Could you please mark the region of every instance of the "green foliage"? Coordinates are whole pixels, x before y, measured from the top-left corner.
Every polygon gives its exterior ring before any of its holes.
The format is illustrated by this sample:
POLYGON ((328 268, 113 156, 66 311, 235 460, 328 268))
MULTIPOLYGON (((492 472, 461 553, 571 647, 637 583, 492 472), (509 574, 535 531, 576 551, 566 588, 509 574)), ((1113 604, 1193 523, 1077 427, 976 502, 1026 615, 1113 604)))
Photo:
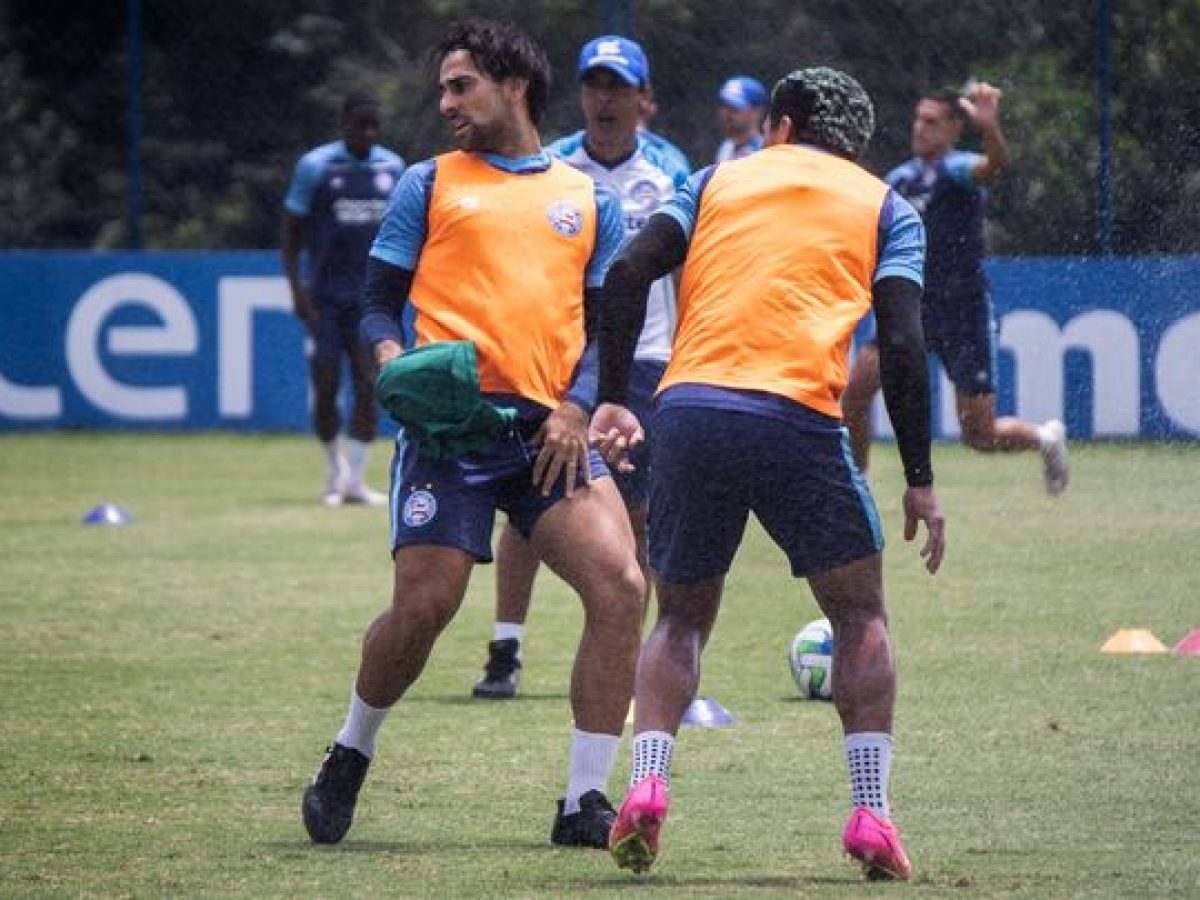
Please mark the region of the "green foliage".
MULTIPOLYGON (((275 247, 281 198, 296 159, 311 146, 336 138, 339 101, 349 87, 369 82, 387 102, 386 142, 412 161, 446 148, 428 51, 452 18, 482 16, 515 20, 545 44, 557 82, 542 130, 547 139, 580 127, 574 68, 578 47, 603 29, 604 0, 413 0, 403 3, 315 0, 213 0, 203 4, 143 4, 144 110, 142 161, 146 241, 150 248, 240 248, 275 247)), ((1094 6, 1021 0, 1006 3, 875 0, 865 3, 818 0, 798 4, 767 0, 630 0, 638 37, 649 51, 661 113, 653 126, 679 144, 697 166, 710 162, 719 137, 713 102, 718 85, 734 72, 754 75, 768 84, 797 66, 830 65, 850 70, 873 94, 879 126, 866 163, 880 173, 907 156, 910 110, 921 89, 961 84, 968 75, 989 76, 1005 89, 1004 121, 1013 139, 1015 165, 997 187, 993 249, 1013 255, 1097 252, 1097 21, 1094 6)), ((9 168, 0 183, 0 247, 115 247, 126 243, 126 53, 124 23, 107 5, 14 0, 0 24, 0 144, 9 168)), ((1200 33, 1200 0, 1153 0, 1140 4, 1115 4, 1113 41, 1114 137, 1112 168, 1116 248, 1123 253, 1194 253, 1200 249, 1200 83, 1193 77, 1200 33)))
MULTIPOLYGON (((817 608, 760 530, 752 527, 729 580, 725 607, 704 659, 701 690, 733 711, 734 728, 682 730, 662 858, 647 878, 618 871, 604 853, 552 850, 547 836, 564 773, 570 718, 565 691, 582 618, 579 605, 557 579, 542 575, 527 631, 522 697, 502 704, 469 699, 491 631, 492 571, 482 567, 421 680, 388 721, 351 836, 336 848, 313 848, 299 822, 299 797, 343 715, 364 628, 390 594, 386 514, 378 509, 326 510, 318 502, 322 463, 314 440, 297 437, 41 435, 0 440, 0 678, 4 686, 0 714, 0 854, 5 896, 404 897, 562 897, 566 896, 861 897, 865 889, 838 850, 848 800, 832 705, 799 701, 786 664, 789 642, 817 608), (115 529, 80 525, 84 510, 105 499, 130 508, 134 523, 115 529)), ((1200 452, 1193 446, 1076 445, 1073 484, 1060 500, 1043 497, 1036 454, 980 456, 946 444, 936 448, 940 495, 949 519, 950 548, 943 571, 931 579, 900 533, 900 471, 891 447, 877 447, 873 477, 888 544, 885 568, 900 677, 892 793, 917 880, 904 894, 937 897, 1194 897, 1200 884, 1200 838, 1194 819, 1200 786, 1200 658, 1108 655, 1098 648, 1119 627, 1146 627, 1170 645, 1196 626, 1194 550, 1200 542, 1200 452)), ((611 787, 619 797, 629 759, 626 740, 611 787)), ((387 461, 381 446, 372 473, 381 483, 387 461)))
POLYGON ((1019 253, 1023 247, 1034 246, 1047 253, 1067 255, 1095 252, 1096 174, 1098 164, 1097 123, 1094 88, 1087 78, 1071 71, 1066 56, 1062 51, 1046 50, 1015 54, 991 72, 982 73, 1004 87, 1006 131, 1013 153, 1012 169, 997 184, 989 227, 990 247, 999 253, 1019 253), (1065 161, 1070 164, 1042 165, 1045 160, 1065 161))

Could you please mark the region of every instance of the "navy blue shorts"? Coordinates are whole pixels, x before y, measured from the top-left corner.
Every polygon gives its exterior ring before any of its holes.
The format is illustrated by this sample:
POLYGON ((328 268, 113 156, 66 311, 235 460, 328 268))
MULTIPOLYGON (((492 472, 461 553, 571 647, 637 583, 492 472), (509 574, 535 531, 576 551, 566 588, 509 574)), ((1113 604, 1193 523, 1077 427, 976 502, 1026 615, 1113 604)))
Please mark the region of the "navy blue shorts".
POLYGON ((627 506, 634 508, 646 505, 649 494, 649 470, 651 463, 650 439, 653 428, 653 405, 654 395, 668 363, 644 359, 634 361, 630 376, 628 394, 628 408, 638 417, 646 434, 646 441, 631 452, 629 458, 635 470, 628 473, 614 473, 613 477, 627 506))
POLYGON ((681 385, 661 394, 655 414, 649 514, 649 556, 651 568, 665 581, 687 583, 727 574, 752 511, 773 540, 787 554, 794 577, 815 575, 882 551, 883 541, 876 509, 867 487, 850 456, 847 432, 838 420, 774 395, 681 385))
MULTIPOLYGON (((927 350, 938 358, 957 392, 969 395, 995 394, 997 328, 990 299, 986 291, 949 298, 925 297, 922 304, 922 323, 927 350)), ((878 343, 873 314, 867 314, 855 333, 856 342, 876 347, 878 343)))
MULTIPOLYGON (((405 546, 434 545, 458 547, 482 562, 492 561, 491 542, 496 509, 504 510, 512 523, 527 540, 540 516, 564 496, 561 478, 548 497, 532 482, 532 471, 537 452, 516 430, 486 450, 468 454, 457 460, 435 460, 421 454, 416 445, 405 440, 402 429, 397 435, 391 471, 390 507, 392 552, 405 546)), ((609 472, 598 452, 588 454, 592 478, 606 477, 609 472)), ((576 485, 584 484, 583 472, 577 474, 576 485)))
POLYGON ((996 374, 996 325, 990 299, 985 291, 974 294, 957 296, 951 299, 926 298, 921 309, 927 349, 938 357, 957 392, 969 395, 995 394, 996 374))

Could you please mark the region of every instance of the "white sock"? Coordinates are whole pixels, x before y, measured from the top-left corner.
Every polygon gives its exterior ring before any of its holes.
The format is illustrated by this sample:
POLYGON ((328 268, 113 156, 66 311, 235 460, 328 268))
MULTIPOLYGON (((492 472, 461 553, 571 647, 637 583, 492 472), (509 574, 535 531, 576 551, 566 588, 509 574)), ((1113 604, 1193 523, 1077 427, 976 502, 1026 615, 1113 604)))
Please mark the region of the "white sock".
POLYGON ((522 637, 523 625, 519 623, 502 622, 496 621, 493 627, 493 641, 499 641, 511 639, 516 639, 519 643, 522 637))
POLYGON ((337 743, 357 750, 370 759, 375 756, 377 734, 391 708, 377 709, 369 706, 358 697, 356 691, 352 691, 348 714, 344 724, 336 739, 337 743))
POLYGON ((633 742, 633 766, 630 787, 634 787, 649 775, 658 775, 669 785, 670 781, 670 765, 676 738, 668 733, 659 731, 647 731, 635 735, 633 742))
POLYGON ((569 761, 569 778, 564 797, 564 814, 576 813, 580 810, 579 797, 591 790, 605 791, 618 748, 620 736, 601 733, 592 733, 573 729, 569 761))
POLYGON ((336 438, 334 440, 322 442, 322 447, 326 458, 327 468, 327 475, 331 483, 337 479, 341 478, 344 472, 344 461, 339 450, 339 444, 336 438))
POLYGON ((885 821, 889 816, 888 801, 888 785, 890 774, 893 738, 890 734, 879 732, 862 732, 845 735, 843 742, 849 771, 852 800, 852 805, 867 807, 885 821))
POLYGON ((346 442, 346 458, 348 466, 348 482, 350 486, 356 487, 363 486, 369 448, 367 443, 349 438, 346 442))

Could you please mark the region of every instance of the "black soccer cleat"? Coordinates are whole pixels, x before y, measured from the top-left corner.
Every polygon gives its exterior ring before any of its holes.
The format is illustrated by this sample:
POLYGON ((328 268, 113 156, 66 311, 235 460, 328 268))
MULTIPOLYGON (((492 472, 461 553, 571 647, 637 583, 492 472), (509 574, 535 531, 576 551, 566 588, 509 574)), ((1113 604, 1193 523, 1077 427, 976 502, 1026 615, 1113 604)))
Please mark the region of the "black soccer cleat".
POLYGON ((591 790, 580 796, 580 811, 570 814, 564 814, 564 800, 560 799, 551 834, 551 842, 556 845, 599 849, 604 850, 608 849, 609 835, 617 814, 604 794, 597 790, 591 790))
POLYGON ((370 759, 355 749, 335 743, 327 749, 325 758, 315 778, 305 791, 302 804, 303 822, 310 837, 315 843, 331 844, 339 842, 349 830, 357 798, 370 764, 370 759))
POLYGON ((488 699, 502 699, 515 697, 519 683, 521 663, 518 657, 519 641, 513 638, 489 642, 488 647, 489 657, 484 669, 484 674, 475 685, 472 692, 474 697, 488 699))

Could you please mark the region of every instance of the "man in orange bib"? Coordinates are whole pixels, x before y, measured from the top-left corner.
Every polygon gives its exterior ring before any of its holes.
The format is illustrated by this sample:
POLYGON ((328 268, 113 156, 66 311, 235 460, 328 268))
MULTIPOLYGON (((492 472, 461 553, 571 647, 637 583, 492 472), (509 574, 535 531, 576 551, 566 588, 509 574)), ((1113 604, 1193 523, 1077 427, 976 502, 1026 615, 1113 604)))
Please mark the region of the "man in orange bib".
MULTIPOLYGON (((944 550, 944 520, 934 491, 930 457, 928 378, 919 316, 925 232, 912 206, 855 163, 874 127, 871 100, 854 78, 832 69, 798 69, 775 84, 765 148, 743 159, 721 163, 695 174, 623 250, 607 276, 605 342, 601 353, 600 398, 622 402, 646 284, 683 263, 678 322, 672 357, 656 398, 651 443, 649 554, 659 600, 659 618, 640 655, 631 784, 609 840, 618 865, 644 872, 655 859, 668 806, 671 759, 681 718, 694 696, 700 672, 700 654, 716 621, 724 580, 752 511, 789 560, 793 576, 805 578, 833 630, 833 697, 842 723, 853 810, 842 843, 870 877, 909 878, 911 869, 889 815, 888 794, 895 678, 881 576, 882 533, 870 494, 851 457, 839 407, 852 331, 869 308, 878 316, 884 387, 909 487, 904 497, 906 539, 913 539, 922 521, 929 531, 922 553, 931 574, 939 568, 944 550)), ((600 431, 610 411, 602 407, 594 424, 600 431)))
POLYGON ((588 447, 587 423, 597 394, 594 353, 585 350, 587 328, 606 269, 624 237, 617 197, 542 150, 536 124, 549 98, 549 67, 543 50, 510 26, 479 23, 454 27, 439 46, 441 109, 460 148, 407 169, 393 196, 369 258, 362 332, 381 368, 405 351, 401 323, 410 314, 417 347, 450 340, 474 343, 482 399, 517 411, 514 428, 489 446, 447 459, 398 433, 390 496, 394 582, 392 601, 367 630, 348 715, 302 803, 303 820, 314 842, 337 843, 347 832, 383 719, 420 675, 438 636, 458 611, 475 563, 491 561, 491 536, 496 510, 500 508, 546 563, 580 594, 587 614, 571 680, 573 726, 567 782, 550 835, 556 845, 603 848, 615 814, 604 793, 632 692, 645 586, 621 498, 601 458, 588 447))

